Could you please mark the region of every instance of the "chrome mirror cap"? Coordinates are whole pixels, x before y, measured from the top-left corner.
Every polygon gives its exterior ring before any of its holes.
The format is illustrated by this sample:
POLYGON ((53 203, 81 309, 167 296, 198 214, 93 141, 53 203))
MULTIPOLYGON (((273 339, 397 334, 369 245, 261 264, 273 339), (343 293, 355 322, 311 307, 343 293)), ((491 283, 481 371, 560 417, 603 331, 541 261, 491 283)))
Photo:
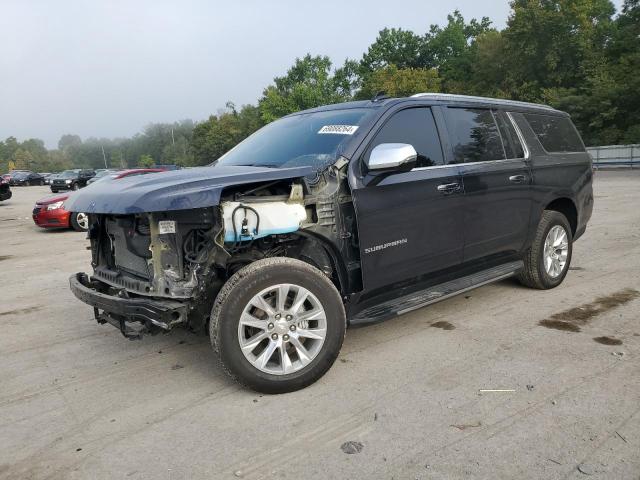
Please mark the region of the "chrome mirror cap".
POLYGON ((372 150, 368 160, 367 165, 370 170, 376 170, 396 168, 407 163, 415 161, 417 157, 417 153, 413 146, 409 144, 399 143, 387 143, 378 145, 372 150))

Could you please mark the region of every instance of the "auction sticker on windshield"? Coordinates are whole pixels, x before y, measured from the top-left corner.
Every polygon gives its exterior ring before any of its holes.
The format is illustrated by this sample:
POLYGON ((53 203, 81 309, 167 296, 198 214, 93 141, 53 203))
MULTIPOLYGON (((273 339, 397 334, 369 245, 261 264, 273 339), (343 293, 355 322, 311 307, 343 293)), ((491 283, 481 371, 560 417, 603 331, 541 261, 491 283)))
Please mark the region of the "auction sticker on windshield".
POLYGON ((334 134, 349 135, 353 135, 359 127, 351 125, 324 125, 318 132, 318 134, 334 134))

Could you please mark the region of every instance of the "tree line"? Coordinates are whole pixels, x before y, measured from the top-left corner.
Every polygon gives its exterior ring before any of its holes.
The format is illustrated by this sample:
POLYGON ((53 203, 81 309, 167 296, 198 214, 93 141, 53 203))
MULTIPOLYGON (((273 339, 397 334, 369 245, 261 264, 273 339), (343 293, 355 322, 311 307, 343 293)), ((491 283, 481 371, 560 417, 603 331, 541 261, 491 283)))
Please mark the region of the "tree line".
POLYGON ((256 104, 238 107, 229 101, 224 110, 199 123, 188 120, 171 124, 151 124, 131 138, 83 140, 76 135, 63 135, 57 149, 47 150, 42 140, 30 139, 20 142, 12 136, 0 142, 0 169, 21 168, 43 171, 57 171, 67 168, 129 167, 168 164, 192 166, 209 164, 257 129, 289 113, 326 104, 370 98, 382 90, 389 96, 405 96, 420 92, 459 93, 545 103, 570 113, 587 145, 598 145, 640 142, 640 0, 626 0, 618 14, 610 0, 513 0, 505 29, 496 30, 489 18, 465 20, 458 10, 449 15, 445 25, 432 25, 423 33, 393 27, 383 29, 359 60, 350 59, 335 67, 329 57, 308 55, 297 59, 285 74, 266 87, 256 104))

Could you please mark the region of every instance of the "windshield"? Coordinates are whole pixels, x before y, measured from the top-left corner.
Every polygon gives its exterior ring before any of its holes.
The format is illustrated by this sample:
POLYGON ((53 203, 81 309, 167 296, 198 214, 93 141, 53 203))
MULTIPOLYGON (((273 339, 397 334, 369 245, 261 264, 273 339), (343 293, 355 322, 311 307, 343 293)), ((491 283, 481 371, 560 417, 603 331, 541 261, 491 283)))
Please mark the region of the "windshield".
POLYGON ((62 179, 75 178, 77 175, 78 171, 76 170, 67 170, 58 175, 58 177, 56 178, 62 179))
POLYGON ((250 166, 281 168, 305 166, 314 166, 320 168, 335 161, 358 128, 365 123, 376 112, 372 109, 360 108, 301 114, 281 119, 266 126, 254 133, 220 158, 218 163, 223 165, 250 166))

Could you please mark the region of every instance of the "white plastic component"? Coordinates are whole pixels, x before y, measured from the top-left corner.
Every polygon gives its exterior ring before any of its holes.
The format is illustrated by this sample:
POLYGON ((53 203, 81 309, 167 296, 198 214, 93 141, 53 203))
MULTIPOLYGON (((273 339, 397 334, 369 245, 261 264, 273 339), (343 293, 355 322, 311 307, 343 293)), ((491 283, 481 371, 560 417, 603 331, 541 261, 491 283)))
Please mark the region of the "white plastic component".
POLYGON ((249 203, 233 202, 225 202, 221 203, 225 232, 225 242, 245 241, 270 235, 289 233, 299 230, 301 224, 306 218, 306 212, 304 206, 299 203, 288 203, 283 202, 253 202, 249 203), (231 218, 235 209, 235 235, 234 237, 234 225, 231 218), (243 221, 246 217, 246 225, 243 229, 243 221), (257 216, 251 209, 258 213, 259 225, 257 216))

